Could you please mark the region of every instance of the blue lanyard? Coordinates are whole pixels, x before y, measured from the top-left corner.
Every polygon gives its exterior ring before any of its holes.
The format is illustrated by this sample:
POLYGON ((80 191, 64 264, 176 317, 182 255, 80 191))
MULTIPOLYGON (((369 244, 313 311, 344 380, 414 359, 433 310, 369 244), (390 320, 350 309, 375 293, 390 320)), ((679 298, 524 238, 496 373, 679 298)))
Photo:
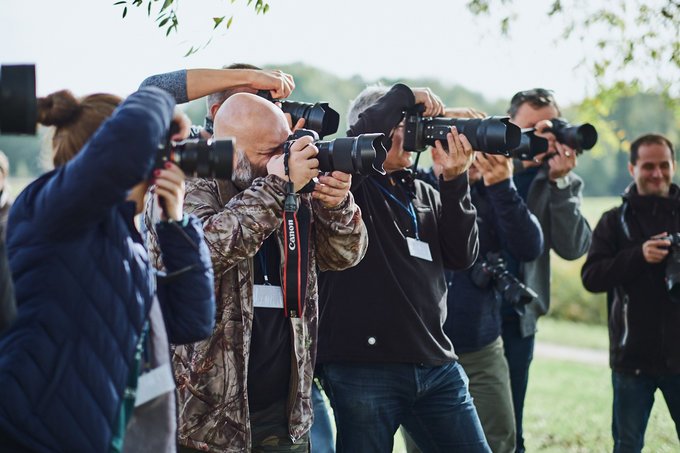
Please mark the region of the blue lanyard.
POLYGON ((262 273, 263 273, 264 285, 270 285, 267 274, 266 261, 266 251, 265 249, 266 245, 266 240, 265 240, 260 248, 257 253, 259 257, 262 273))
POLYGON ((382 186, 375 181, 372 177, 367 178, 376 186, 383 191, 386 195, 392 199, 407 212, 410 216, 414 225, 415 231, 415 238, 419 240, 418 226, 416 214, 412 204, 409 198, 408 206, 405 205, 395 197, 388 191, 382 186))

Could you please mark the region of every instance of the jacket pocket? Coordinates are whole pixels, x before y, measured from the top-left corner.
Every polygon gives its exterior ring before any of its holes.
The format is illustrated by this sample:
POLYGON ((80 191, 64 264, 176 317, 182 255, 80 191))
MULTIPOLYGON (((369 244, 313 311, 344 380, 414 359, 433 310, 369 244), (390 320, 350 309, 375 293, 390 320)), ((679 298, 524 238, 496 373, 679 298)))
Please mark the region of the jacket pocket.
POLYGON ((62 377, 66 369, 70 364, 71 357, 73 353, 74 344, 68 340, 64 345, 61 352, 58 357, 54 371, 51 378, 48 377, 49 380, 46 388, 39 400, 36 406, 35 411, 37 415, 41 415, 52 401, 54 394, 61 383, 62 377))

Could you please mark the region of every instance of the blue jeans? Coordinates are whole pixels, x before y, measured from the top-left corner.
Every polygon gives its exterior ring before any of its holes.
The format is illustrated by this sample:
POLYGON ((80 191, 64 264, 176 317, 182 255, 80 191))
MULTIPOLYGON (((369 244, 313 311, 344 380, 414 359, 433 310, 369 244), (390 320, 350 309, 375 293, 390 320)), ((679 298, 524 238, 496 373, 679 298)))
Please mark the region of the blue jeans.
POLYGON ((661 390, 672 418, 675 423, 677 433, 680 440, 680 375, 657 377, 612 372, 612 382, 614 394, 613 405, 612 430, 614 441, 614 453, 641 452, 644 444, 644 435, 654 401, 654 395, 657 388, 661 390))
POLYGON ((503 317, 502 328, 502 336, 505 354, 509 367, 512 396, 514 411, 516 431, 516 453, 525 453, 522 419, 523 421, 523 409, 527 389, 529 374, 529 368, 533 358, 534 342, 535 336, 522 337, 519 328, 519 316, 503 317))
POLYGON ((468 390, 468 380, 461 366, 454 362, 441 366, 422 366, 411 364, 332 363, 323 365, 324 388, 333 406, 337 430, 337 451, 350 453, 376 453, 392 451, 394 435, 400 424, 404 426, 421 450, 429 452, 479 452, 490 453, 480 422, 468 390))
POLYGON ((316 379, 312 385, 312 399, 314 414, 314 421, 310 433, 311 437, 312 453, 335 453, 335 445, 328 409, 322 395, 316 379))

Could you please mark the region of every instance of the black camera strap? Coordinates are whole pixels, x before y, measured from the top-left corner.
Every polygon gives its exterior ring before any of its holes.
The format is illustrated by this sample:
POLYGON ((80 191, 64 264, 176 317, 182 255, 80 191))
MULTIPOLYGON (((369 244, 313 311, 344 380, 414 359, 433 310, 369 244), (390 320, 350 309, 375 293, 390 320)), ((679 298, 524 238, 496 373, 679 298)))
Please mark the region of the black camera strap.
MULTIPOLYGON (((286 185, 286 195, 284 205, 283 231, 285 240, 283 286, 284 316, 294 318, 301 317, 303 313, 308 279, 308 255, 311 227, 311 211, 302 204, 298 205, 295 195, 294 183, 290 180, 286 185)), ((290 178, 288 162, 290 153, 286 150, 284 157, 285 174, 290 178)))

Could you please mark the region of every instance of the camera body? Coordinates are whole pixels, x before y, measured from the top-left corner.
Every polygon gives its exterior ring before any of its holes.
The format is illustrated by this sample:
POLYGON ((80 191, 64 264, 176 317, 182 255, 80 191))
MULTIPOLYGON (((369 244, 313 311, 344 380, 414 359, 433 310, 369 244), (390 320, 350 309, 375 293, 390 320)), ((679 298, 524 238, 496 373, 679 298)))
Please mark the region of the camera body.
POLYGON ((385 171, 382 166, 387 154, 386 150, 382 142, 384 133, 364 134, 354 137, 337 138, 329 141, 319 141, 316 131, 305 129, 299 129, 289 136, 287 141, 284 145, 284 153, 288 153, 291 145, 296 140, 304 136, 313 136, 314 144, 318 149, 318 153, 316 157, 319 161, 319 170, 325 172, 331 172, 335 170, 350 174, 369 175, 374 171, 385 175, 385 171))
POLYGON ((172 162, 179 166, 186 175, 199 177, 223 179, 230 180, 233 171, 234 139, 210 139, 206 140, 200 139, 190 139, 179 142, 168 141, 160 146, 156 155, 156 162, 154 168, 163 168, 165 162, 172 162))
POLYGON ((680 304, 680 232, 676 232, 660 238, 661 239, 670 241, 669 252, 666 260, 665 271, 665 280, 666 288, 669 294, 670 299, 680 304))
POLYGON ((508 155, 509 151, 518 147, 521 140, 521 131, 519 127, 511 123, 509 117, 496 116, 485 118, 462 118, 422 117, 425 108, 424 104, 417 104, 412 108, 406 111, 404 121, 404 150, 409 151, 421 152, 429 146, 435 146, 435 141, 439 140, 444 148, 448 147, 446 137, 451 127, 455 126, 458 132, 465 135, 474 150, 495 154, 508 155))
POLYGON ((535 292, 520 281, 511 273, 507 270, 505 261, 498 252, 488 252, 485 258, 477 261, 473 266, 470 272, 470 278, 475 285, 480 288, 487 288, 493 284, 495 288, 501 295, 505 301, 509 302, 517 309, 523 309, 523 307, 534 299, 538 297, 535 292))
POLYGON ((35 65, 1 65, 0 70, 0 133, 17 134, 27 134, 34 135, 36 131, 37 111, 35 65))

